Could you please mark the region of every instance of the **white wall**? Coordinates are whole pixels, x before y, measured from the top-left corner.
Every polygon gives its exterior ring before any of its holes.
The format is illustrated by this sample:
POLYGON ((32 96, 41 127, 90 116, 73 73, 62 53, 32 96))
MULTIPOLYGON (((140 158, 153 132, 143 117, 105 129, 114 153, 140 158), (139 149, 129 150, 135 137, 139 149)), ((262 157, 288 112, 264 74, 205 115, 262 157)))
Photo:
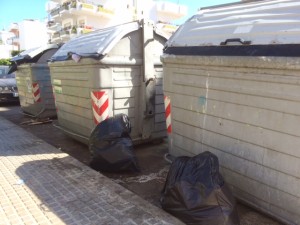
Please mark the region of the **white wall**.
POLYGON ((12 50, 16 50, 17 47, 14 46, 8 43, 7 39, 15 36, 14 35, 14 34, 10 32, 6 31, 0 31, 0 41, 1 39, 0 48, 0 58, 10 58, 11 56, 11 52, 12 50))
POLYGON ((8 59, 6 58, 11 58, 11 54, 12 46, 6 45, 0 45, 0 60, 1 58, 8 59))
POLYGON ((47 44, 48 40, 47 30, 46 28, 46 24, 37 20, 23 20, 23 21, 19 23, 19 32, 20 50, 26 50, 37 47, 47 44))

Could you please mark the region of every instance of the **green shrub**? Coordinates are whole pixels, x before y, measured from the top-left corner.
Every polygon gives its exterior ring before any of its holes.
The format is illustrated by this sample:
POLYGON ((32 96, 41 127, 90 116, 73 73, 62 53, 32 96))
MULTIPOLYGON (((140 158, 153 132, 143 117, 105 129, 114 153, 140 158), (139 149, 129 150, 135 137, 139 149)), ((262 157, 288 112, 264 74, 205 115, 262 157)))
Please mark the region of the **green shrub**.
POLYGON ((11 64, 9 60, 10 59, 0 59, 0 65, 5 65, 9 66, 11 64))
POLYGON ((17 50, 13 50, 12 52, 11 50, 11 56, 13 57, 20 54, 22 51, 17 50))

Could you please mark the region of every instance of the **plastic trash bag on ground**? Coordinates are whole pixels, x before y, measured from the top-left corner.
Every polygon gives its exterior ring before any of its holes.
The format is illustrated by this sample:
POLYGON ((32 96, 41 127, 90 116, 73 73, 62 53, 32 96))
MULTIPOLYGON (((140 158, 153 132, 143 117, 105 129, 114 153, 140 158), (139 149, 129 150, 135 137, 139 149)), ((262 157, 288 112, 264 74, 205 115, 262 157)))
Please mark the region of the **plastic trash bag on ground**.
POLYGON ((223 178, 219 172, 219 167, 218 158, 213 154, 209 152, 205 152, 193 157, 187 157, 185 156, 176 158, 170 168, 164 188, 162 192, 161 201, 162 208, 188 225, 223 225, 239 224, 239 218, 237 213, 235 200, 231 192, 225 183, 223 178))
POLYGON ((92 155, 92 159, 90 165, 94 169, 98 171, 107 172, 122 172, 127 171, 134 172, 138 172, 139 168, 136 157, 133 150, 133 144, 131 139, 129 135, 131 130, 130 122, 128 116, 124 114, 119 114, 107 119, 98 124, 91 134, 89 142, 89 148, 92 155))

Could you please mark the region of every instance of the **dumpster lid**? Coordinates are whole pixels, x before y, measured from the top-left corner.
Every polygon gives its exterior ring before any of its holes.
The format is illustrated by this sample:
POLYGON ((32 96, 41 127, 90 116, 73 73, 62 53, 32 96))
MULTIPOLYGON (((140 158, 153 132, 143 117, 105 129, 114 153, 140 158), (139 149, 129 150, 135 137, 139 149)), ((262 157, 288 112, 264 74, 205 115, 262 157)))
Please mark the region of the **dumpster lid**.
POLYGON ((234 54, 267 55, 269 54, 286 56, 300 55, 300 41, 299 37, 300 33, 300 1, 292 0, 266 0, 264 1, 245 1, 238 4, 230 4, 200 9, 198 13, 185 22, 172 36, 167 42, 164 49, 164 53, 174 54, 197 55, 195 54, 211 55, 234 54), (243 54, 235 50, 241 48, 241 46, 245 49, 251 49, 243 54), (260 49, 264 45, 266 49, 264 53, 260 49), (255 50, 253 46, 259 46, 255 50))
POLYGON ((119 41, 127 34, 134 31, 138 30, 141 26, 139 22, 135 21, 136 22, 132 22, 111 27, 94 31, 87 34, 84 34, 74 38, 69 41, 62 47, 52 56, 50 61, 63 61, 69 59, 74 53, 80 57, 86 57, 100 59, 112 49, 116 44, 119 41))
POLYGON ((10 59, 11 62, 17 62, 18 64, 23 63, 29 60, 33 60, 34 58, 42 53, 51 49, 57 49, 62 45, 58 44, 47 44, 42 46, 30 49, 27 50, 22 52, 18 55, 10 59))
POLYGON ((44 53, 49 51, 50 50, 54 49, 58 49, 60 48, 62 44, 47 44, 40 47, 32 48, 22 52, 18 55, 10 59, 10 63, 11 61, 12 63, 9 69, 8 74, 15 72, 17 70, 17 66, 24 63, 33 63, 37 62, 44 53))

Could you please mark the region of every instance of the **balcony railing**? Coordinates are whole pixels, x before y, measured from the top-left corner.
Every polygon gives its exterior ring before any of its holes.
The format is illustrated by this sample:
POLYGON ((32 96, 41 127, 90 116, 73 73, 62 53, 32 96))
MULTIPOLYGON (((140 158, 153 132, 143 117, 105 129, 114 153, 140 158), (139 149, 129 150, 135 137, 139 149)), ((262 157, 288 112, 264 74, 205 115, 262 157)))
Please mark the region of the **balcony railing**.
POLYGON ((73 33, 79 34, 78 35, 87 33, 91 32, 95 30, 93 27, 85 25, 82 25, 78 26, 73 26, 71 30, 72 34, 73 33))
POLYGON ((73 10, 80 11, 82 10, 86 12, 93 13, 99 13, 103 16, 110 17, 113 15, 114 15, 114 11, 111 9, 107 8, 102 5, 97 5, 90 3, 85 3, 77 0, 73 0, 68 2, 63 3, 63 5, 60 5, 51 10, 50 13, 51 17, 54 18, 57 16, 62 15, 63 12, 64 14, 64 11, 73 10))
POLYGON ((77 7, 77 1, 71 1, 69 5, 69 9, 76 9, 77 7))
POLYGON ((59 16, 60 11, 60 7, 58 7, 54 8, 53 10, 51 10, 50 14, 52 18, 57 17, 55 16, 59 16))
POLYGON ((54 39, 61 37, 60 36, 60 31, 54 33, 53 34, 51 38, 54 39))
POLYGON ((60 15, 60 13, 68 10, 71 8, 76 8, 76 1, 73 0, 73 1, 63 3, 62 5, 59 5, 50 11, 50 14, 52 18, 56 16, 60 15))
POLYGON ((70 30, 66 30, 64 29, 60 31, 60 37, 62 37, 70 35, 70 30))
POLYGON ((78 34, 84 34, 94 31, 94 29, 90 28, 78 28, 78 34))
POLYGON ((96 6, 92 4, 85 3, 81 3, 81 8, 90 10, 94 10, 96 6))
POLYGON ((67 10, 69 10, 69 7, 70 3, 69 2, 65 4, 64 3, 61 7, 60 5, 59 12, 61 12, 67 10))
POLYGON ((97 11, 103 13, 109 14, 113 15, 114 13, 114 11, 103 7, 104 6, 98 6, 97 11))
POLYGON ((72 28, 72 26, 67 26, 62 29, 66 31, 67 30, 71 30, 72 28))
POLYGON ((72 37, 83 34, 88 33, 95 30, 93 27, 85 25, 80 25, 82 26, 71 26, 65 27, 59 31, 53 33, 51 37, 52 40, 54 41, 58 39, 63 39, 65 40, 72 37))

